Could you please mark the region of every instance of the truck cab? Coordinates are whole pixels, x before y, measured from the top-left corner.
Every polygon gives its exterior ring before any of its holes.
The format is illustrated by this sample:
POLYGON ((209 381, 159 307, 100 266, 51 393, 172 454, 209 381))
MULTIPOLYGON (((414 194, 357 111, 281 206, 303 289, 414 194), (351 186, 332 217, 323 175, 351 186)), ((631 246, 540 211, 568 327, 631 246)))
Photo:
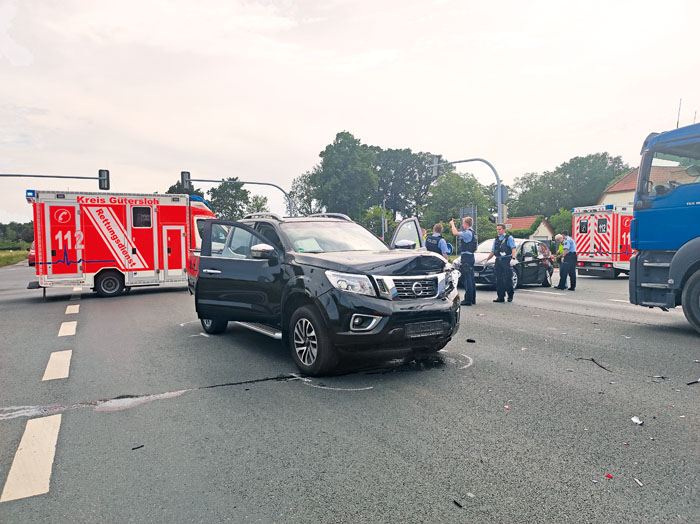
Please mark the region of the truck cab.
POLYGON ((685 127, 663 133, 651 133, 644 143, 635 196, 634 215, 631 225, 631 240, 633 249, 639 251, 630 259, 630 303, 665 309, 681 306, 688 321, 700 332, 700 231, 697 226, 700 221, 700 123, 685 127))

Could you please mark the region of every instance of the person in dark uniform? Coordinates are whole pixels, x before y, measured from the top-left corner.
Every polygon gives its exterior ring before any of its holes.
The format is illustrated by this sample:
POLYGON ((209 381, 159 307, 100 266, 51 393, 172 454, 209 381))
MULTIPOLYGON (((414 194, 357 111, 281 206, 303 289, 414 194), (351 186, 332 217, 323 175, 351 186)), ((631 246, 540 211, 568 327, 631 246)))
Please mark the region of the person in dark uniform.
POLYGON ((512 266, 517 264, 515 243, 512 236, 506 233, 506 229, 505 224, 497 224, 497 237, 494 241, 492 249, 484 263, 495 256, 495 270, 497 293, 497 298, 493 302, 504 303, 506 294, 508 302, 512 302, 514 294, 512 275, 512 266))
POLYGON ((446 240, 442 237, 441 233, 443 228, 441 223, 436 223, 433 228, 433 233, 425 238, 425 242, 427 250, 433 252, 440 254, 443 258, 447 259, 447 255, 448 249, 446 240))
POLYGON ((474 256, 478 243, 478 239, 473 227, 473 221, 472 217, 464 217, 462 220, 462 231, 458 232, 452 219, 450 222, 452 232, 458 240, 459 245, 458 249, 461 254, 460 267, 465 294, 464 299, 460 305, 469 306, 475 304, 475 292, 474 265, 475 261, 474 256))
POLYGON ((563 264, 560 265, 560 281, 557 287, 559 289, 565 289, 567 276, 569 279, 569 291, 575 291, 576 285, 576 275, 577 255, 575 242, 569 235, 568 231, 564 230, 561 234, 563 238, 562 247, 563 245, 563 264))

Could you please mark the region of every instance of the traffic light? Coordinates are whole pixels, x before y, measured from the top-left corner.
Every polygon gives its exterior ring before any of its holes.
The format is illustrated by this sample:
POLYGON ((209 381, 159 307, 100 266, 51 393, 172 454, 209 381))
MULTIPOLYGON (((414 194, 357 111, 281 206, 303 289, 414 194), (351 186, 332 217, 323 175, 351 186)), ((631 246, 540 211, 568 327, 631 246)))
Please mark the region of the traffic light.
POLYGON ((182 171, 181 174, 181 183, 183 191, 190 191, 191 189, 190 172, 186 171, 182 171))
POLYGON ((110 190, 110 185, 109 170, 99 170, 98 173, 99 190, 110 190))

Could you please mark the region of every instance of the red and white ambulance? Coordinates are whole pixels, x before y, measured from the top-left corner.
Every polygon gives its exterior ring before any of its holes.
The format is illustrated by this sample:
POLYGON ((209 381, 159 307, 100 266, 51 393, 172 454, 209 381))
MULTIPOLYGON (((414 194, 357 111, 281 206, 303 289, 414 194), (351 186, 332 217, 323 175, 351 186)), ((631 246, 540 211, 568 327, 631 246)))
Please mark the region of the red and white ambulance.
POLYGON ((154 286, 175 283, 185 283, 188 279, 188 251, 198 249, 201 244, 198 221, 216 218, 204 200, 195 196, 170 194, 129 194, 28 190, 26 196, 33 208, 36 250, 36 274, 39 281, 30 283, 29 288, 42 288, 64 286, 87 286, 103 296, 114 296, 135 286, 154 286))
POLYGON ((633 206, 619 206, 610 204, 573 208, 573 229, 572 234, 576 247, 578 258, 577 267, 579 275, 597 275, 615 279, 621 272, 629 274, 630 264, 630 258, 634 252, 631 247, 630 240, 630 226, 633 216, 633 206))

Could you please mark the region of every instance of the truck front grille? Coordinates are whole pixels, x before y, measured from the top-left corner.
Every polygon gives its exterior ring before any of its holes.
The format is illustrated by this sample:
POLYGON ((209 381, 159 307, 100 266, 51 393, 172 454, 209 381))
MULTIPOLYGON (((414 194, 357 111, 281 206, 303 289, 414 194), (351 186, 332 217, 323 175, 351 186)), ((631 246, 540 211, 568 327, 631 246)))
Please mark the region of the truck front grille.
POLYGON ((437 277, 430 277, 428 278, 405 279, 397 278, 393 279, 394 285, 396 289, 398 299, 432 298, 437 295, 437 277))

